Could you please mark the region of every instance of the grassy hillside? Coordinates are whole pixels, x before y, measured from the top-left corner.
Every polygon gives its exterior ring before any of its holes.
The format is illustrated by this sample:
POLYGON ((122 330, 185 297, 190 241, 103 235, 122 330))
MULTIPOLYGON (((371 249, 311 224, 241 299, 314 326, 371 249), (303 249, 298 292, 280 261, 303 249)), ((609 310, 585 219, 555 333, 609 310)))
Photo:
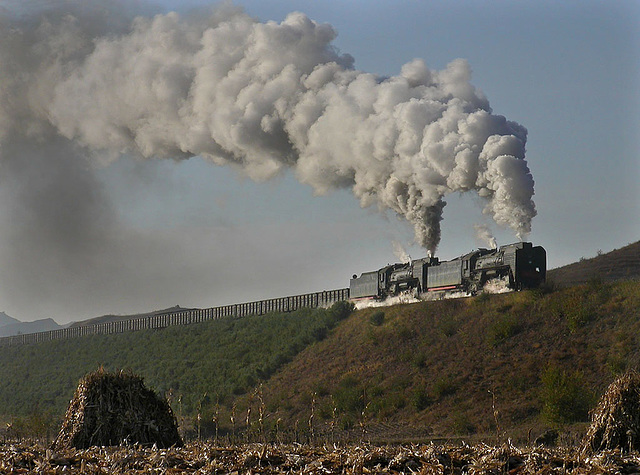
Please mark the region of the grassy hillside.
POLYGON ((0 416, 25 416, 35 412, 49 414, 53 417, 61 417, 81 377, 101 366, 111 370, 127 368, 144 377, 147 383, 162 394, 172 394, 174 410, 181 415, 193 415, 201 405, 210 406, 217 402, 230 404, 233 398, 253 388, 257 382, 268 378, 306 346, 325 337, 341 318, 345 317, 350 309, 347 305, 336 304, 332 309, 301 310, 290 314, 273 314, 262 317, 247 317, 240 319, 225 319, 186 326, 178 326, 113 335, 94 335, 68 340, 62 340, 2 349, 0 353, 0 416))
POLYGON ((619 249, 614 250, 605 254, 599 251, 597 256, 590 258, 582 258, 577 262, 555 269, 550 270, 547 274, 547 280, 562 286, 576 285, 585 283, 595 278, 607 282, 618 280, 640 279, 640 240, 619 249))
POLYGON ((555 284, 540 290, 358 310, 347 317, 351 307, 344 302, 329 310, 303 310, 295 313, 228 319, 194 325, 112 335, 100 335, 5 349, 0 352, 0 417, 29 416, 37 422, 47 413, 51 421, 61 417, 80 377, 102 365, 109 369, 129 368, 144 377, 148 385, 169 396, 184 429, 197 427, 207 436, 217 431, 238 437, 248 431, 256 438, 301 438, 314 433, 325 438, 345 436, 385 441, 464 436, 512 437, 517 441, 536 436, 549 427, 579 429, 597 398, 618 373, 640 366, 640 281, 632 280, 608 281, 633 276, 638 244, 579 263, 579 273, 573 268, 550 271, 555 284), (571 287, 557 285, 571 283, 574 273, 591 276, 586 283, 571 287), (632 270, 606 271, 614 263, 632 270))
POLYGON ((640 355, 640 282, 630 281, 609 284, 594 281, 589 284, 548 293, 533 291, 432 302, 357 311, 339 327, 331 337, 306 349, 261 389, 267 408, 289 425, 297 423, 306 425, 313 410, 315 426, 366 429, 369 437, 387 440, 429 436, 436 437, 476 434, 503 434, 524 438, 531 428, 534 437, 546 428, 585 421, 596 399, 617 374, 632 366, 637 367, 640 355))

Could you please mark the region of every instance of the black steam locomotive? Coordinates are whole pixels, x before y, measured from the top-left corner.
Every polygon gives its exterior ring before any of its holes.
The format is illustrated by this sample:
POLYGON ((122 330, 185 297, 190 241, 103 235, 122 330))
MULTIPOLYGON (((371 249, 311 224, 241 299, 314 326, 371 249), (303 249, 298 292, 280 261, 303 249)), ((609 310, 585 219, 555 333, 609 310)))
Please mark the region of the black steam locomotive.
POLYGON ((377 271, 362 273, 360 277, 354 275, 350 282, 350 299, 371 298, 382 299, 404 293, 412 293, 456 291, 466 292, 472 295, 482 290, 487 282, 494 279, 503 279, 510 289, 518 290, 537 287, 546 280, 546 250, 540 246, 534 246, 528 242, 520 242, 493 249, 479 249, 449 261, 440 262, 438 258, 432 257, 423 258, 409 263, 388 265, 377 271))

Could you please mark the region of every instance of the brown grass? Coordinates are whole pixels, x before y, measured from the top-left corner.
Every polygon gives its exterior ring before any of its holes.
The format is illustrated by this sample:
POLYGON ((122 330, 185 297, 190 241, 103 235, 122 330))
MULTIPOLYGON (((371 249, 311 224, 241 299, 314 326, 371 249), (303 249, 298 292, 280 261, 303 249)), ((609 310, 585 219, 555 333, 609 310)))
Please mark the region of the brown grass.
POLYGON ((584 458, 577 450, 568 448, 517 447, 507 443, 498 446, 441 444, 393 446, 375 446, 367 444, 329 447, 325 446, 248 444, 244 445, 222 446, 206 442, 191 443, 182 448, 159 449, 155 447, 145 448, 138 446, 114 447, 94 447, 84 450, 66 449, 54 452, 36 444, 7 442, 0 444, 0 473, 79 474, 205 473, 304 474, 318 473, 360 475, 368 473, 423 474, 582 474, 637 473, 640 468, 640 457, 637 453, 622 455, 618 452, 608 451, 584 458))
POLYGON ((613 450, 617 449, 624 452, 638 451, 640 447, 640 374, 634 371, 630 371, 616 380, 610 385, 592 414, 592 422, 584 442, 584 449, 588 454, 604 450, 613 450))
POLYGON ((604 254, 598 251, 598 255, 592 258, 584 258, 579 261, 560 268, 549 270, 547 274, 548 279, 561 286, 566 286, 582 284, 594 279, 609 282, 619 280, 640 279, 640 241, 604 254))
MULTIPOLYGON (((561 290, 548 294, 531 291, 456 300, 418 303, 384 308, 385 320, 378 326, 371 325, 369 316, 378 309, 359 310, 345 321, 325 340, 306 349, 286 367, 262 386, 268 412, 264 421, 280 420, 280 427, 304 427, 309 417, 311 396, 315 393, 315 429, 336 433, 336 428, 348 429, 350 439, 379 442, 398 441, 422 441, 434 438, 463 436, 483 439, 508 436, 520 443, 530 442, 555 424, 540 417, 544 404, 541 377, 549 366, 583 374, 583 385, 599 397, 620 371, 637 365, 640 360, 640 320, 636 311, 640 306, 640 282, 632 281, 613 284, 589 284, 578 288, 561 290), (576 318, 571 312, 584 308, 589 318, 576 318)), ((558 420, 565 438, 581 439, 587 426, 582 422, 558 420)), ((240 399, 236 405, 241 411, 247 404, 240 399)))

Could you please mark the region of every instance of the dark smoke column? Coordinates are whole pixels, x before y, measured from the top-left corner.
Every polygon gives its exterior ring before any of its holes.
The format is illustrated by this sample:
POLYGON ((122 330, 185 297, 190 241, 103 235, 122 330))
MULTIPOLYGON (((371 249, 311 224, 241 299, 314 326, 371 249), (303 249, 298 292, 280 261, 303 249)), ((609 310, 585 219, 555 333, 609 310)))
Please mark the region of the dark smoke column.
POLYGON ((30 85, 29 114, 52 126, 61 134, 98 157, 131 152, 147 158, 184 158, 200 155, 219 165, 234 166, 254 180, 266 180, 289 168, 319 194, 349 186, 362 205, 393 210, 412 224, 417 242, 432 252, 439 243, 445 196, 450 193, 474 191, 486 201, 484 212, 522 237, 529 233, 535 212, 533 182, 525 158, 526 128, 492 113, 487 99, 470 84, 470 70, 465 60, 455 60, 442 71, 432 71, 419 59, 406 64, 398 77, 384 78, 354 70, 352 57, 339 54, 331 44, 336 35, 331 25, 317 24, 301 13, 292 13, 282 22, 259 23, 229 4, 213 11, 208 18, 182 18, 176 13, 136 19, 126 33, 97 35, 88 42, 83 24, 69 29, 69 19, 48 24, 47 38, 29 46, 45 52, 38 76, 30 85))

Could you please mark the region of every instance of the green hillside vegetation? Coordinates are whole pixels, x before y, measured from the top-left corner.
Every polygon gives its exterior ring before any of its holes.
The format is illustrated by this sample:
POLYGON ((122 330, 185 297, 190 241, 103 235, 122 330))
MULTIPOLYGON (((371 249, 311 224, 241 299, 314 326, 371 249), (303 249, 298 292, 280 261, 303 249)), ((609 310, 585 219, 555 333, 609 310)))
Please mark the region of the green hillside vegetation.
POLYGON ((328 310, 303 310, 295 313, 222 320, 195 325, 106 336, 96 336, 4 349, 0 353, 0 413, 40 423, 44 412, 54 419, 61 417, 80 377, 102 365, 109 370, 127 368, 144 377, 147 385, 168 396, 184 433, 203 436, 224 435, 254 439, 302 440, 313 435, 328 440, 346 436, 387 442, 447 437, 507 437, 522 441, 541 434, 547 427, 581 431, 599 395, 617 375, 640 364, 640 281, 605 282, 594 280, 580 286, 536 290, 366 309, 351 312, 351 305, 343 302, 328 310))
POLYGON ((199 408, 219 404, 231 405, 233 398, 250 390, 260 381, 268 379, 274 372, 289 362, 305 347, 326 337, 331 329, 351 312, 351 306, 344 301, 328 309, 303 309, 296 312, 218 320, 185 326, 173 326, 162 329, 141 331, 112 335, 95 335, 67 340, 51 341, 38 344, 4 348, 0 352, 0 412, 5 419, 28 416, 42 422, 43 414, 54 420, 61 419, 80 379, 86 374, 101 366, 109 370, 130 369, 144 377, 147 385, 170 398, 175 412, 183 418, 194 416, 199 408))

